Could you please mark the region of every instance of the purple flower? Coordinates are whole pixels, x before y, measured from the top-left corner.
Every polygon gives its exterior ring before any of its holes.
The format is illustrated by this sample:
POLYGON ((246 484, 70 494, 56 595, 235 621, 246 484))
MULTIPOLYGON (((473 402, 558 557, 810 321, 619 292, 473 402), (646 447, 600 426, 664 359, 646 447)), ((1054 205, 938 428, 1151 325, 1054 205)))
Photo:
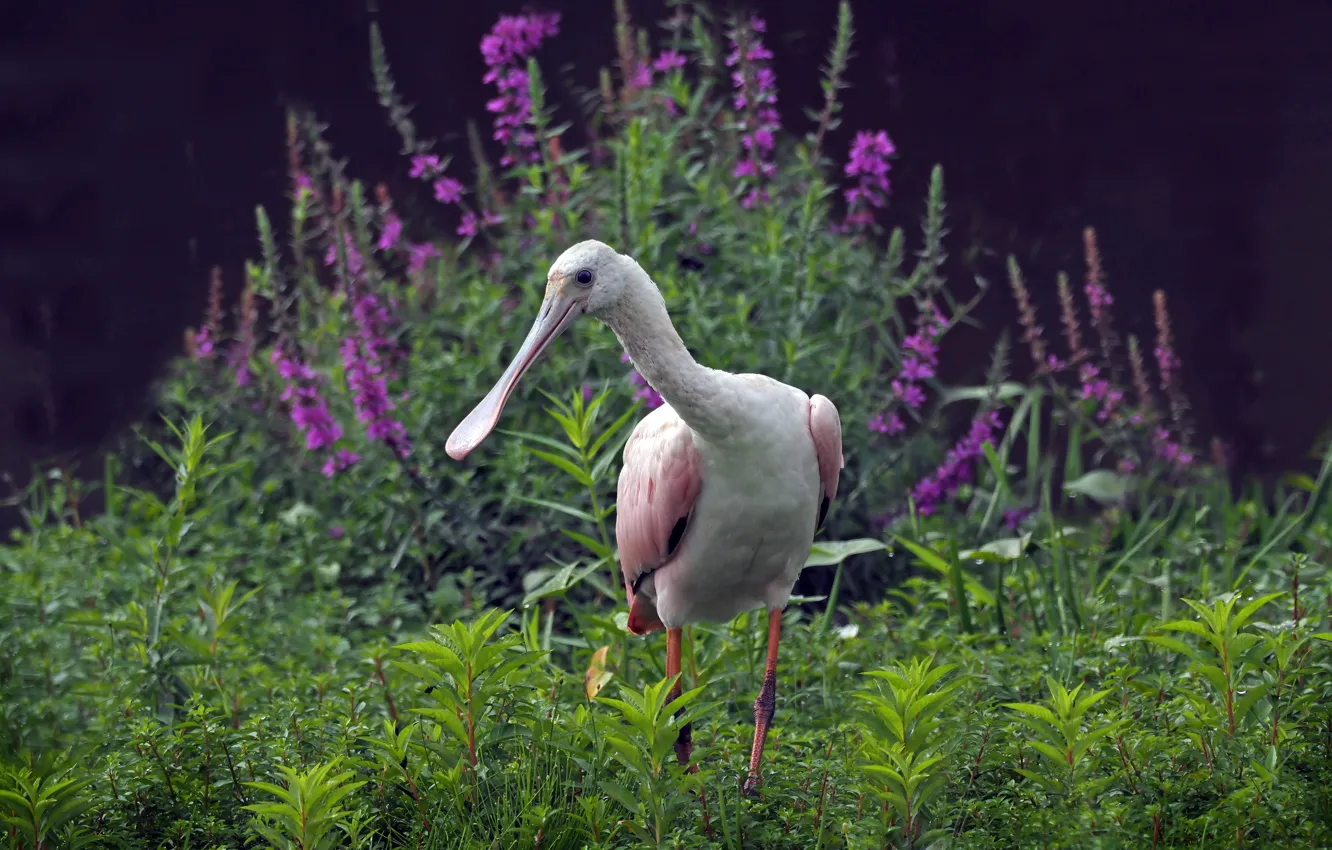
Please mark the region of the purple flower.
POLYGON ((983 445, 987 442, 993 443, 1001 426, 998 411, 992 410, 976 416, 967 435, 948 452, 944 461, 933 475, 921 480, 912 490, 912 497, 921 515, 928 515, 934 512, 942 501, 952 498, 963 484, 970 483, 974 474, 973 465, 983 454, 983 445))
POLYGON ((923 405, 925 398, 923 390, 915 383, 904 382, 900 380, 894 380, 891 385, 895 396, 914 411, 923 405))
POLYGON ((1160 385, 1172 403, 1176 403, 1175 395, 1179 392, 1176 385, 1177 371, 1182 364, 1175 351, 1169 317, 1166 305, 1165 293, 1159 290, 1154 293, 1153 303, 1154 309, 1154 319, 1157 329, 1157 338, 1154 353, 1160 378, 1160 385))
POLYGON ((438 156, 431 154, 418 154, 411 156, 410 177, 431 183, 435 200, 447 204, 455 204, 460 202, 465 187, 457 180, 444 174, 445 165, 438 156))
POLYGON ((456 230, 457 235, 465 237, 475 237, 478 233, 478 218, 475 213, 468 211, 463 216, 461 221, 456 230))
POLYGON ((335 539, 341 539, 344 535, 344 530, 342 526, 338 525, 334 525, 329 527, 327 531, 329 536, 335 539))
MULTIPOLYGON (((350 233, 343 232, 342 237, 347 260, 347 271, 350 276, 355 277, 360 275, 364 268, 363 260, 350 233)), ((337 244, 331 242, 326 250, 324 261, 326 266, 331 267, 337 264, 338 258, 337 244)))
POLYGON ((777 100, 775 74, 769 64, 773 55, 763 44, 759 35, 767 29, 761 17, 752 16, 747 28, 737 26, 728 34, 731 50, 725 61, 726 66, 733 68, 732 79, 735 90, 733 105, 739 115, 737 119, 744 156, 734 169, 733 176, 745 180, 748 190, 740 203, 748 209, 768 197, 761 183, 775 174, 776 167, 772 159, 776 131, 780 128, 780 117, 776 107, 777 100))
POLYGON ((221 332, 222 310, 222 291, 223 285, 220 267, 213 267, 210 277, 208 306, 203 324, 194 336, 192 354, 195 359, 209 359, 215 351, 217 340, 221 332))
POLYGON ((279 346, 274 349, 270 357, 285 385, 280 399, 289 404, 291 418, 299 433, 303 434, 306 451, 315 452, 329 449, 331 455, 324 468, 324 474, 329 476, 355 462, 355 455, 332 451, 344 433, 329 410, 320 390, 322 379, 315 371, 279 346))
POLYGON ((630 88, 639 89, 649 88, 653 82, 653 69, 651 65, 646 62, 640 61, 635 67, 630 78, 630 88))
POLYGON ((409 250, 408 269, 410 274, 418 274, 423 272, 429 259, 440 256, 439 249, 432 243, 416 243, 411 245, 409 250))
POLYGON ((660 394, 648 384, 641 374, 633 370, 630 374, 630 382, 638 386, 633 397, 636 401, 642 399, 649 410, 662 406, 664 401, 660 394))
POLYGON ((1024 508, 1015 508, 1003 511, 1002 518, 1003 524, 1012 531, 1017 531, 1021 525, 1032 513, 1030 509, 1024 508))
MULTIPOLYGON (((934 303, 929 301, 922 309, 916 320, 916 332, 906 337, 902 342, 902 349, 909 354, 903 358, 898 376, 890 383, 894 399, 913 410, 919 409, 926 400, 925 392, 919 383, 935 376, 938 363, 938 340, 947 324, 942 314, 934 303)), ((905 429, 900 418, 895 412, 890 418, 883 412, 870 419, 870 430, 882 433, 895 434, 905 429)))
POLYGON ((1165 427, 1157 428, 1154 434, 1155 449, 1157 458, 1171 465, 1181 469, 1190 465, 1194 458, 1193 453, 1171 438, 1169 431, 1165 427))
POLYGON ((257 321, 257 309, 255 305, 253 290, 248 287, 242 292, 236 337, 228 352, 227 365, 233 370, 236 386, 245 387, 250 383, 252 376, 249 363, 255 347, 254 329, 257 321))
POLYGON ((358 420, 365 424, 369 440, 383 442, 401 456, 408 456, 411 447, 404 425, 391 415, 395 407, 388 393, 386 367, 391 367, 395 351, 385 336, 390 319, 388 312, 373 294, 364 291, 354 300, 352 312, 356 333, 343 340, 341 351, 347 383, 352 392, 358 420))
MULTIPOLYGON (((528 151, 529 158, 536 158, 535 138, 527 127, 531 109, 529 81, 526 69, 526 58, 547 38, 557 34, 560 15, 556 13, 542 14, 535 13, 521 16, 502 15, 492 29, 481 41, 480 49, 488 69, 482 82, 495 84, 500 95, 487 103, 487 110, 496 114, 493 138, 506 146, 528 151)), ((501 165, 508 166, 516 161, 511 152, 506 151, 501 160, 501 165)))
POLYGON ((321 468, 321 473, 328 478, 332 478, 336 473, 345 469, 356 463, 361 459, 360 455, 347 449, 339 449, 329 458, 325 462, 321 468))
POLYGON ((1094 401, 1099 405, 1095 415, 1098 422, 1104 422, 1108 420, 1116 407, 1123 397, 1123 392, 1113 387, 1108 380, 1100 376, 1099 368, 1088 362, 1084 362, 1078 371, 1082 384, 1079 395, 1080 399, 1086 401, 1094 401))
POLYGON ((411 159, 411 167, 409 171, 409 176, 415 179, 432 179, 440 173, 442 169, 441 162, 438 156, 426 154, 414 154, 411 159))
POLYGON ((1100 333, 1107 334, 1110 320, 1108 310, 1114 304, 1114 299, 1104 284, 1099 252, 1094 231, 1090 226, 1084 230, 1085 251, 1088 264, 1088 273, 1084 288, 1085 295, 1089 303, 1090 313, 1094 324, 1100 333))
POLYGON ((1113 297, 1105 286, 1098 280, 1093 279, 1087 282, 1084 289, 1094 316, 1105 308, 1113 305, 1114 301, 1113 297))
POLYGON ((869 431, 880 433, 894 435, 905 430, 905 426, 899 414, 893 413, 886 416, 882 411, 871 417, 866 425, 869 431))
POLYGON ((193 348, 193 352, 195 359, 206 359, 210 358, 215 349, 215 344, 212 338, 212 334, 208 326, 204 325, 197 332, 194 337, 193 348))
POLYGON ((396 247, 402 236, 403 223, 396 214, 389 212, 383 218, 381 234, 376 247, 381 251, 387 251, 396 247))
POLYGON ((844 169, 847 176, 856 178, 856 185, 844 192, 848 209, 845 224, 847 228, 862 227, 874 221, 870 207, 879 208, 884 206, 889 189, 888 172, 890 168, 888 157, 895 153, 895 146, 884 129, 874 132, 862 130, 858 132, 851 147, 848 161, 844 169))
POLYGON ((922 361, 914 357, 904 359, 899 373, 902 379, 913 381, 925 380, 934 377, 935 373, 933 364, 922 361))
POLYGON ((658 71, 664 73, 678 69, 683 69, 686 63, 686 59, 684 55, 678 51, 671 49, 667 49, 662 52, 653 63, 653 68, 658 71))
MULTIPOLYGON (((635 400, 643 400, 647 409, 654 409, 661 406, 664 402, 661 396, 649 385, 644 377, 635 370, 631 370, 629 376, 631 384, 638 387, 633 396, 635 400)), ((631 358, 627 352, 622 352, 621 363, 631 363, 631 358)))
POLYGON ((585 382, 582 386, 582 399, 585 404, 591 401, 594 395, 593 390, 590 384, 585 382))
POLYGON ((497 224, 503 221, 502 217, 489 211, 483 211, 482 217, 478 217, 476 213, 469 211, 464 213, 461 222, 456 230, 457 235, 468 237, 475 237, 479 231, 479 225, 484 224, 488 226, 497 224))
POLYGON ((461 200, 463 188, 462 184, 455 179, 447 176, 435 180, 433 184, 434 196, 437 201, 447 204, 455 204, 461 200))

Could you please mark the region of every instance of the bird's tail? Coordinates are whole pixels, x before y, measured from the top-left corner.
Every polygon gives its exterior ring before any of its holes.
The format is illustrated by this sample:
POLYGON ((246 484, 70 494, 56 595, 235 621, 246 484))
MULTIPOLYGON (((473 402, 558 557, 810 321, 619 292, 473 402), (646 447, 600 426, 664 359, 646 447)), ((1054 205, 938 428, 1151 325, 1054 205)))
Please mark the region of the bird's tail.
POLYGON ((627 627, 632 634, 640 636, 665 627, 658 614, 653 603, 646 595, 633 593, 632 589, 628 589, 630 606, 627 627))

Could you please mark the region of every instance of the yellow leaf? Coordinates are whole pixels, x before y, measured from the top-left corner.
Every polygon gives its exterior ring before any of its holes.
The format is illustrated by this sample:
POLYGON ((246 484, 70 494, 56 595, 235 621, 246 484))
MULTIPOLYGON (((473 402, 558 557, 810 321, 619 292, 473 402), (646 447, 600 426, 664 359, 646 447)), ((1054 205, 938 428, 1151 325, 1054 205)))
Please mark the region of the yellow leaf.
POLYGON ((595 651, 585 675, 585 688, 588 701, 594 700, 599 692, 612 677, 611 673, 606 670, 607 658, 610 646, 606 644, 595 651))

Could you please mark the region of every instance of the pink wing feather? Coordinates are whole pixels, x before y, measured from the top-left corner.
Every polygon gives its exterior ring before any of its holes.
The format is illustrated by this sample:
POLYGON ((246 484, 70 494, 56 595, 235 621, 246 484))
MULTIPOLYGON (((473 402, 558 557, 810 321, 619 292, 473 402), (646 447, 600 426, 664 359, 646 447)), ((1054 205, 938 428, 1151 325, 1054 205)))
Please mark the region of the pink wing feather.
POLYGON ((821 482, 825 498, 830 502, 835 498, 841 470, 844 465, 840 419, 838 412, 834 404, 827 397, 816 394, 810 398, 809 429, 815 446, 821 482))
POLYGON ((643 600, 636 601, 633 588, 640 576, 661 567, 671 556, 671 536, 678 523, 689 516, 702 486, 702 463, 690 429, 673 411, 647 417, 637 426, 627 442, 623 453, 624 463, 618 482, 616 513, 616 534, 620 563, 630 605, 629 631, 640 634, 662 626, 654 609, 643 600))

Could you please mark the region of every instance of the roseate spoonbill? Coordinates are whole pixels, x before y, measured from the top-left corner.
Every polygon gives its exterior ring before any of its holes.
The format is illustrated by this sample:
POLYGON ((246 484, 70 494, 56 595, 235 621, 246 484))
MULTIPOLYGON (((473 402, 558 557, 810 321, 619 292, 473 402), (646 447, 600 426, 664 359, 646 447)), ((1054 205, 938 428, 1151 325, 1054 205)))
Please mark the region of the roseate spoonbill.
MULTIPOLYGON (((640 373, 666 402, 641 420, 626 442, 618 485, 616 531, 619 558, 630 606, 628 628, 635 634, 667 630, 667 677, 681 673, 681 626, 698 621, 727 622, 744 610, 768 608, 768 653, 763 685, 754 705, 755 730, 745 794, 754 794, 764 745, 774 711, 781 615, 837 489, 842 462, 840 417, 833 403, 762 375, 730 373, 702 366, 693 359, 673 326, 657 286, 635 260, 596 240, 587 240, 568 248, 549 269, 544 301, 531 330, 497 383, 448 438, 446 452, 460 461, 490 434, 519 379, 555 338, 583 314, 595 316, 612 329, 640 373)), ((687 765, 691 748, 690 729, 683 727, 676 744, 677 759, 687 765)))

